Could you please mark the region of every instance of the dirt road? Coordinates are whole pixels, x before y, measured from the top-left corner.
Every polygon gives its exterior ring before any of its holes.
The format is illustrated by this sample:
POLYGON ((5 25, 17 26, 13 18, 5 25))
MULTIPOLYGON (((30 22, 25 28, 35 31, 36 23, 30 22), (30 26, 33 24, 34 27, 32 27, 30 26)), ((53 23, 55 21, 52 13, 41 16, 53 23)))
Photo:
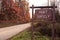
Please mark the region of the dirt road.
POLYGON ((30 27, 30 23, 25 24, 17 25, 13 26, 4 28, 0 28, 0 40, 6 40, 11 37, 15 35, 24 30, 30 27))

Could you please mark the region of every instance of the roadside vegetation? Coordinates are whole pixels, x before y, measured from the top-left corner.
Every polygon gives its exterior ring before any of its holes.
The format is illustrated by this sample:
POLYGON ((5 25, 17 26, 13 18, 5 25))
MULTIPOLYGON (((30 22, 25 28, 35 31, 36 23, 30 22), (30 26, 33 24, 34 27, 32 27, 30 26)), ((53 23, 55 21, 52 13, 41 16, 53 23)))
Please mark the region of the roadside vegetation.
MULTIPOLYGON (((36 22, 33 24, 34 28, 34 39, 37 40, 51 40, 51 29, 53 25, 54 24, 48 23, 48 24, 43 22, 41 23, 36 22), (42 24, 42 25, 41 26, 41 24, 42 24)), ((31 32, 31 28, 29 28, 29 29, 22 32, 17 35, 16 35, 9 40, 31 40, 31 36, 32 36, 31 32)), ((56 29, 55 33, 57 37, 55 37, 56 40, 60 40, 60 24, 59 26, 60 23, 55 23, 55 29, 56 27, 55 31, 56 29)))
MULTIPOLYGON (((31 31, 28 31, 28 30, 23 31, 22 33, 20 33, 17 35, 11 38, 10 40, 31 40, 31 31)), ((34 32, 34 35, 35 37, 34 38, 35 40, 49 40, 47 36, 46 37, 45 36, 42 36, 40 33, 37 32, 34 32), (41 36, 40 35, 41 35, 41 36)))
MULTIPOLYGON (((34 39, 37 40, 51 40, 51 36, 53 36, 51 34, 53 25, 54 24, 50 22, 46 22, 43 20, 37 20, 40 22, 35 22, 37 21, 33 22, 34 32, 34 39)), ((31 40, 31 28, 28 29, 30 30, 26 30, 21 33, 20 33, 17 35, 11 38, 10 40, 31 40)), ((56 22, 54 23, 55 25, 55 38, 56 40, 60 40, 60 15, 58 14, 58 10, 55 16, 56 18, 56 22)))

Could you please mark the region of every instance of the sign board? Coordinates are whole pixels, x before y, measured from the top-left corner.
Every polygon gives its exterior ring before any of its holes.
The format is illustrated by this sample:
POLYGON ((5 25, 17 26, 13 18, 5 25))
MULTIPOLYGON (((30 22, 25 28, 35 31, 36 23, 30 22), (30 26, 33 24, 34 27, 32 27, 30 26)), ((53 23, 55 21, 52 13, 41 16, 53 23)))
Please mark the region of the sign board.
POLYGON ((42 19, 46 21, 52 21, 53 19, 53 10, 52 9, 42 8, 40 9, 36 9, 35 11, 35 15, 36 19, 40 19, 38 20, 42 19))

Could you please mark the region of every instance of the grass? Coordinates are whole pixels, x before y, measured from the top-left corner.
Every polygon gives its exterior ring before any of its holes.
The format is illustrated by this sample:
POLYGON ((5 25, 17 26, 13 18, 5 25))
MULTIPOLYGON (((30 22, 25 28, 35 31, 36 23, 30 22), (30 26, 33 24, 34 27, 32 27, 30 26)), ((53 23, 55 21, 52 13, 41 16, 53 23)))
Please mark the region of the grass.
MULTIPOLYGON (((20 33, 17 35, 11 38, 10 40, 31 40, 31 32, 27 30, 23 31, 22 33, 20 33)), ((49 40, 49 37, 45 36, 40 35, 42 36, 38 35, 41 33, 35 32, 34 31, 35 36, 34 34, 34 39, 37 40, 49 40)))
MULTIPOLYGON (((2 23, 4 22, 0 23, 0 28, 8 27, 16 25, 24 24, 26 23, 17 23, 9 22, 11 23, 7 22, 2 23)), ((29 23, 28 21, 27 23, 29 23)))
MULTIPOLYGON (((53 25, 50 23, 41 22, 41 23, 35 22, 33 25, 34 25, 34 28, 36 28, 37 29, 37 31, 34 31, 34 40, 51 40, 51 36, 48 35, 51 35, 49 34, 51 30, 50 30, 52 28, 53 25), (40 30, 41 28, 38 27, 41 27, 41 24, 44 25, 42 27, 44 30, 40 30), (43 35, 44 33, 45 35, 43 35), (45 28, 47 28, 45 29, 45 28), (41 32, 41 31, 43 31, 41 32), (37 28, 38 28, 38 29, 37 28), (39 31, 39 32, 38 32, 39 31), (46 33, 46 34, 45 33, 46 33)), ((31 35, 31 30, 26 30, 11 38, 10 40, 31 40, 31 37, 32 35, 31 35)), ((60 23, 55 23, 56 29, 58 31, 56 33, 60 33, 60 23)), ((56 40, 60 40, 60 37, 58 37, 58 36, 55 38, 56 40)), ((57 35, 57 34, 56 35, 57 35)))
POLYGON ((0 28, 8 27, 13 26, 18 24, 10 23, 2 23, 1 25, 0 23, 0 28))
POLYGON ((26 30, 24 31, 21 33, 20 33, 17 35, 11 38, 10 40, 31 40, 30 32, 29 32, 26 30))

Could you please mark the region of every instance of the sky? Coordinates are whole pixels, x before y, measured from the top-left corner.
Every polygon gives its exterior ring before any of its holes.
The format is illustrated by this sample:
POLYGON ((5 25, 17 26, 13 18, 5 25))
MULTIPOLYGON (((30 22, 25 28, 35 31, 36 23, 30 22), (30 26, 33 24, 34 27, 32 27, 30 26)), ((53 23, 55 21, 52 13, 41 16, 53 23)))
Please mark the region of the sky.
POLYGON ((34 5, 37 6, 47 5, 47 0, 28 0, 29 4, 30 7, 32 4, 34 5))
MULTIPOLYGON (((29 6, 33 6, 31 5, 38 6, 44 6, 48 5, 48 0, 26 0, 29 2, 29 6)), ((32 10, 30 9, 29 13, 30 11, 30 17, 32 17, 32 10)))
MULTIPOLYGON (((48 0, 25 0, 29 2, 29 6, 33 6, 31 5, 38 6, 44 6, 48 5, 48 0)), ((30 11, 30 17, 32 17, 32 10, 30 9, 29 13, 30 11)))

